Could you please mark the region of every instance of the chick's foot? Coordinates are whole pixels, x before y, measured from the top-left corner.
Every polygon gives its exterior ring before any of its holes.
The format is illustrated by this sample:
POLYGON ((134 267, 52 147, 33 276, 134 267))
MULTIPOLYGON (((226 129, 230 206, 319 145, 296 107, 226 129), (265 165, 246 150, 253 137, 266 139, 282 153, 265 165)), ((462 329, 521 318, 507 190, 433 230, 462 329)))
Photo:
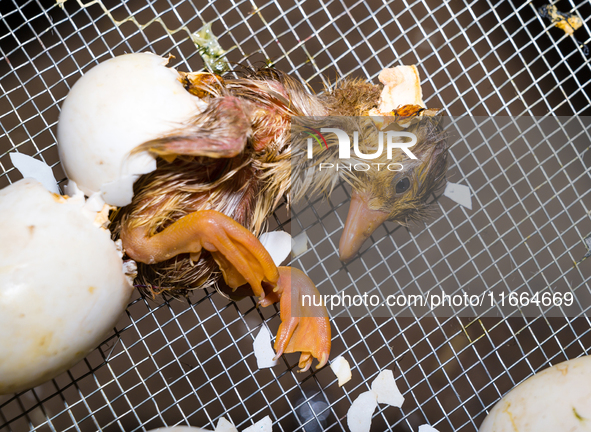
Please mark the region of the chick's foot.
POLYGON ((237 222, 221 213, 213 210, 204 210, 191 213, 181 218, 157 234, 150 235, 148 226, 131 227, 124 222, 121 233, 121 239, 127 255, 136 261, 152 264, 166 260, 182 253, 189 253, 193 262, 198 260, 202 249, 209 251, 219 266, 227 285, 233 289, 248 283, 256 296, 264 297, 265 293, 262 287, 263 282, 275 286, 279 278, 279 272, 271 257, 267 251, 253 234, 237 222))
POLYGON ((320 294, 312 281, 301 271, 295 268, 285 267, 279 267, 279 279, 275 288, 258 302, 264 307, 279 301, 281 321, 274 346, 276 353, 275 360, 284 353, 302 352, 299 361, 300 372, 307 371, 311 366, 314 357, 318 360, 317 370, 327 364, 331 346, 331 331, 326 306, 315 306, 314 303, 319 304, 320 294))

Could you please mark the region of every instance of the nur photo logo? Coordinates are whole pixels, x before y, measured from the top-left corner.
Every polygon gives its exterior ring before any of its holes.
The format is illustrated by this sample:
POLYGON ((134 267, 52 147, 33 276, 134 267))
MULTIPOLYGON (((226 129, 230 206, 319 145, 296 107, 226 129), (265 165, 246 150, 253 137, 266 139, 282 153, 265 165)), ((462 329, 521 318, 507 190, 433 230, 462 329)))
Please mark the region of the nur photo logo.
POLYGON ((360 130, 347 131, 339 127, 332 127, 329 121, 324 121, 324 127, 315 128, 304 124, 302 132, 306 135, 306 156, 308 160, 313 160, 318 157, 325 159, 323 152, 328 151, 333 153, 331 162, 323 161, 318 163, 317 167, 319 171, 330 169, 340 170, 344 169, 362 171, 386 169, 392 171, 401 171, 405 168, 401 162, 392 162, 393 158, 400 159, 398 155, 401 151, 407 159, 414 160, 418 159, 411 149, 417 144, 418 138, 413 132, 392 130, 388 131, 379 131, 375 128, 369 132, 365 130, 360 138, 360 130), (368 163, 363 161, 373 161, 368 163))

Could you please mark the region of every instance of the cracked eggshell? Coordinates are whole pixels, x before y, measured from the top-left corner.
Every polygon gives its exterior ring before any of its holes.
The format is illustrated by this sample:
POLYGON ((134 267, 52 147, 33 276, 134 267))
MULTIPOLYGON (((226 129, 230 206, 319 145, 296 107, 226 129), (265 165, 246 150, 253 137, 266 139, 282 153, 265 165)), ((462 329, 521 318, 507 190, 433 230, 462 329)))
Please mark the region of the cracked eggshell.
POLYGON ((267 415, 252 425, 243 430, 242 432, 272 432, 272 422, 271 418, 267 415))
POLYGON ((336 358, 330 363, 330 367, 338 379, 338 386, 340 387, 347 383, 352 378, 352 374, 349 363, 344 357, 340 355, 336 358))
POLYGON ((93 68, 75 83, 63 104, 57 128, 60 159, 68 177, 76 182, 79 188, 88 196, 100 191, 106 204, 121 206, 129 204, 133 195, 132 184, 140 176, 156 169, 156 161, 152 155, 145 153, 129 156, 133 149, 144 142, 160 137, 180 127, 203 108, 204 102, 187 92, 178 78, 178 73, 173 69, 166 67, 168 60, 151 53, 125 54, 108 60, 93 68))
POLYGON ((271 342, 271 335, 267 327, 263 325, 260 330, 253 343, 253 349, 257 362, 258 369, 269 368, 276 366, 278 362, 275 358, 275 354, 271 342))
POLYGON ((591 355, 560 363, 544 370, 523 382, 508 393, 499 401, 489 413, 480 427, 479 432, 548 432, 565 431, 574 432, 591 430, 591 355))
POLYGON ((371 385, 371 389, 376 393, 378 403, 394 406, 400 408, 402 405, 405 399, 398 388, 392 371, 387 369, 380 372, 371 385))
POLYGON ((238 432, 232 423, 223 417, 221 417, 218 421, 217 425, 214 431, 198 427, 184 426, 179 426, 160 428, 149 431, 150 432, 238 432))
POLYGON ((259 240, 271 256, 276 266, 280 266, 284 262, 291 252, 291 243, 292 239, 289 233, 282 231, 275 231, 273 232, 267 232, 260 235, 259 240))
POLYGON ((439 432, 437 429, 429 425, 426 424, 424 425, 419 426, 418 432, 439 432))
POLYGON ((347 413, 347 422, 350 432, 369 432, 371 428, 371 423, 374 412, 377 406, 377 395, 371 390, 360 394, 353 402, 347 413))
POLYGON ((0 394, 13 393, 34 387, 62 373, 95 349, 113 327, 129 302, 133 289, 125 277, 121 259, 108 231, 97 227, 82 212, 83 201, 76 199, 68 199, 49 192, 38 182, 32 179, 24 179, 0 191, 0 225, 3 229, 0 245, 0 339, 0 394))
POLYGON ((176 426, 172 427, 167 427, 155 429, 148 431, 149 432, 216 432, 209 429, 206 429, 198 427, 184 426, 176 426))

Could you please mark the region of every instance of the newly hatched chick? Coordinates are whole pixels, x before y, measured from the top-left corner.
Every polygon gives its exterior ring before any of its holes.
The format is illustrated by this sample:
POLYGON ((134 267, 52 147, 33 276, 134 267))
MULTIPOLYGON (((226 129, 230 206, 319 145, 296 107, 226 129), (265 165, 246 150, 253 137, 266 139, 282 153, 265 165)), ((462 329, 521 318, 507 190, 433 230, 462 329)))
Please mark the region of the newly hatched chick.
MULTIPOLYGON (((234 291, 247 285, 263 306, 280 301, 282 323, 275 344, 276 353, 302 351, 299 366, 306 371, 316 357, 320 367, 326 363, 330 349, 330 327, 325 308, 304 308, 298 300, 304 294, 318 294, 314 284, 298 270, 286 268, 276 268, 257 238, 265 221, 286 193, 289 200, 296 200, 315 191, 329 192, 337 177, 305 171, 312 165, 309 161, 296 162, 303 154, 292 133, 291 122, 295 117, 322 118, 328 115, 364 115, 379 104, 380 88, 362 81, 345 80, 321 97, 309 94, 302 85, 285 74, 270 68, 255 71, 247 69, 236 79, 205 73, 180 74, 187 90, 208 101, 208 107, 185 127, 139 146, 135 152, 147 151, 159 157, 157 170, 140 178, 134 185, 135 194, 132 203, 119 211, 114 219, 114 235, 121 238, 127 254, 140 263, 138 271, 145 286, 194 288, 215 285, 221 273, 226 284, 234 291)), ((433 120, 430 127, 412 126, 405 115, 391 118, 387 126, 415 131, 420 142, 413 149, 419 159, 408 163, 403 153, 397 153, 391 162, 403 161, 406 170, 397 172, 350 173, 345 176, 354 186, 353 202, 341 244, 341 259, 350 259, 381 220, 389 219, 403 222, 424 217, 427 197, 439 184, 444 176, 446 147, 440 136, 437 121, 433 120)), ((380 132, 374 118, 366 117, 342 125, 343 129, 360 128, 365 130, 362 141, 370 147, 380 132)), ((421 113, 408 104, 393 113, 421 113)), ((334 158, 333 142, 319 160, 334 158)))

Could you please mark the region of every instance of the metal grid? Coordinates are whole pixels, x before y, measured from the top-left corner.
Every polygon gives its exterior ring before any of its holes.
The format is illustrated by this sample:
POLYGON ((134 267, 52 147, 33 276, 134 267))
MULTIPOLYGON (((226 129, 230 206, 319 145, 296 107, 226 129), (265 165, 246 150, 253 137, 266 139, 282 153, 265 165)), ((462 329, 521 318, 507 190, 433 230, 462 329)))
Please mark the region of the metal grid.
MULTIPOLYGON (((428 106, 442 107, 451 115, 589 115, 591 68, 580 43, 589 43, 591 4, 560 1, 558 9, 579 14, 585 25, 575 34, 579 43, 554 28, 535 11, 543 3, 406 1, 386 2, 341 1, 269 2, 225 0, 206 2, 175 0, 87 2, 87 6, 68 0, 62 10, 52 1, 0 2, 0 188, 20 179, 7 154, 16 150, 49 162, 59 180, 64 178, 55 147, 55 129, 61 103, 75 80, 99 62, 126 52, 150 51, 175 55, 175 67, 197 71, 203 64, 185 31, 169 32, 184 25, 193 32, 210 21, 231 61, 253 63, 270 59, 279 67, 320 90, 326 81, 351 74, 375 81, 380 69, 396 64, 418 64, 428 106), (113 24, 132 16, 141 24, 159 17, 166 27, 156 22, 142 29, 132 22, 113 24)), ((296 375, 297 356, 289 355, 273 370, 257 370, 251 343, 262 324, 274 331, 280 323, 276 308, 257 309, 252 298, 233 303, 210 291, 197 291, 189 303, 136 296, 109 339, 70 371, 35 389, 12 396, 0 396, 0 432, 28 430, 147 430, 165 425, 184 424, 212 428, 221 415, 228 417, 241 429, 270 414, 276 431, 346 430, 346 410, 382 368, 391 368, 407 400, 401 410, 379 406, 371 430, 413 431, 427 422, 441 430, 476 431, 487 411, 509 389, 538 370, 566 359, 590 353, 591 337, 589 318, 528 318, 516 315, 503 318, 333 318, 333 358, 343 353, 352 364, 353 380, 341 389, 329 368, 296 375)), ((440 214, 429 223, 406 230, 387 224, 381 233, 385 239, 362 255, 346 282, 362 292, 385 281, 370 279, 378 263, 384 263, 396 280, 430 286, 440 279, 441 264, 452 270, 474 261, 472 280, 490 286, 500 282, 496 274, 490 280, 486 269, 501 270, 513 253, 524 253, 526 258, 516 271, 529 283, 555 263, 558 271, 546 284, 566 279, 578 289, 589 289, 591 270, 588 260, 573 269, 572 264, 586 253, 582 239, 591 232, 589 209, 589 130, 553 152, 533 142, 527 149, 544 157, 520 164, 521 178, 486 174, 489 161, 502 163, 503 153, 484 144, 478 148, 452 147, 450 180, 470 184, 478 200, 478 211, 470 212, 440 199, 440 214), (529 200, 536 197, 538 166, 542 182, 551 186, 549 193, 564 199, 538 202, 539 211, 529 208, 529 200), (520 210, 529 217, 511 221, 517 231, 503 230, 502 214, 520 210), (497 207, 507 190, 516 193, 514 205, 497 207), (531 239, 524 252, 506 239, 531 239), (485 235, 492 230, 501 240, 488 246, 485 235), (482 241, 475 246, 465 240, 473 236, 482 241), (553 160, 559 159, 562 166, 552 172, 553 160), (478 267, 478 257, 489 260, 483 268, 478 267)), ((310 252, 300 258, 303 267, 335 277, 333 236, 342 224, 345 208, 337 203, 347 191, 336 192, 333 216, 317 214, 310 252)), ((274 221, 289 229, 289 213, 280 207, 274 221)))

